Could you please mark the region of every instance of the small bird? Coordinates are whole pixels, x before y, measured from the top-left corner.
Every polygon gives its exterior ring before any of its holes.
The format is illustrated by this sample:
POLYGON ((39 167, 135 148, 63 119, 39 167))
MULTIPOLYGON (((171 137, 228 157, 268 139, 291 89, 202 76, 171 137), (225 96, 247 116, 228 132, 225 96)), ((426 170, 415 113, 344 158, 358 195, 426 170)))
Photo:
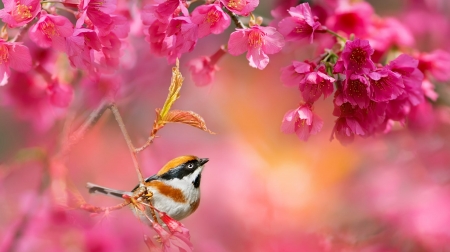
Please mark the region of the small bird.
MULTIPOLYGON (((199 158, 195 156, 188 155, 178 157, 171 160, 160 169, 158 173, 145 179, 144 184, 147 191, 149 202, 158 210, 165 213, 172 218, 176 220, 180 220, 185 218, 194 212, 198 208, 200 201, 200 188, 201 174, 205 164, 210 160, 207 158, 199 158)), ((125 195, 131 196, 135 195, 137 191, 142 189, 139 184, 132 191, 124 191, 112 189, 90 183, 86 183, 90 193, 99 193, 121 198, 125 195)), ((136 215, 141 218, 144 222, 148 222, 147 218, 142 213, 138 213, 139 210, 133 209, 136 215)), ((150 217, 150 208, 146 207, 146 215, 150 217)))

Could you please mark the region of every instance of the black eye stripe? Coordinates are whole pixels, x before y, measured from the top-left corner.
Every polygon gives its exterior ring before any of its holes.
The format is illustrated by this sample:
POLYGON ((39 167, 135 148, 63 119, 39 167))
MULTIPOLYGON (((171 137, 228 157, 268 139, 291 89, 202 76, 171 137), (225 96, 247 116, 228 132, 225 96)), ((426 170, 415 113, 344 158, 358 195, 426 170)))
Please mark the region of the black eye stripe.
POLYGON ((181 179, 186 176, 193 173, 196 169, 200 166, 198 161, 197 160, 193 160, 188 162, 187 162, 176 167, 161 175, 160 177, 164 179, 168 180, 176 178, 181 179), (192 168, 188 168, 189 165, 193 165, 193 167, 192 168))

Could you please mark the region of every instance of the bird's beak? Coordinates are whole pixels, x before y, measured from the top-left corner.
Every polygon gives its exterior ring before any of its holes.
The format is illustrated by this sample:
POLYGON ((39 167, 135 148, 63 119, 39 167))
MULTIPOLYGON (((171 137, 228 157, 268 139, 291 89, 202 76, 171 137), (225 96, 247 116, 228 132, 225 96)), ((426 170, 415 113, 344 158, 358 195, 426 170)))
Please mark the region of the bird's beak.
POLYGON ((209 160, 208 158, 200 158, 199 161, 200 165, 202 165, 206 164, 209 160))

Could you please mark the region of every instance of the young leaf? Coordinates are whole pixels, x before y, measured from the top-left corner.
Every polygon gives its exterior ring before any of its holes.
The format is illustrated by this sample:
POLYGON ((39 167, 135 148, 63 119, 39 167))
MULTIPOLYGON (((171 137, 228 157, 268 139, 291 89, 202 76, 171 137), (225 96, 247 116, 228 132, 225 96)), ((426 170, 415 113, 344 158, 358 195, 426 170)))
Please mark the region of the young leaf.
POLYGON ((184 79, 179 70, 179 62, 177 58, 176 65, 176 66, 172 68, 172 75, 171 84, 169 88, 169 93, 167 98, 159 114, 160 118, 160 120, 164 120, 174 102, 180 97, 179 93, 184 79))
POLYGON ((206 126, 206 124, 204 120, 201 116, 196 113, 192 111, 174 110, 172 110, 167 113, 165 118, 160 121, 165 124, 168 123, 181 123, 189 125, 202 130, 210 133, 211 134, 215 134, 215 133, 209 130, 206 126))

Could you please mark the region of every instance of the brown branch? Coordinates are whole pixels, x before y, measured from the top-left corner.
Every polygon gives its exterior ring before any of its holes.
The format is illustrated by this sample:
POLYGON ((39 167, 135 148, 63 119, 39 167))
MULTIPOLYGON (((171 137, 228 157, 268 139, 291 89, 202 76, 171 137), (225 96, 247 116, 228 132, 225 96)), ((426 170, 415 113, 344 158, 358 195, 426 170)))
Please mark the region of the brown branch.
POLYGON ((247 28, 242 22, 239 18, 240 17, 226 8, 224 8, 226 13, 229 15, 235 24, 237 28, 243 29, 247 28))
POLYGON ((132 143, 131 139, 127 131, 121 116, 115 103, 112 103, 110 107, 109 107, 118 123, 124 137, 126 141, 131 154, 135 169, 140 183, 143 184, 144 180, 142 173, 140 169, 137 157, 137 152, 135 148, 132 143))
POLYGON ((150 146, 151 142, 152 143, 156 136, 155 135, 151 135, 144 144, 144 145, 138 148, 136 148, 133 150, 137 153, 141 152, 142 151, 149 146, 150 146))
POLYGON ((94 126, 98 121, 109 106, 111 106, 110 102, 106 100, 103 100, 97 108, 90 114, 88 118, 76 131, 69 135, 67 145, 66 143, 59 154, 59 156, 64 156, 68 154, 73 146, 79 142, 85 136, 86 132, 94 126))

